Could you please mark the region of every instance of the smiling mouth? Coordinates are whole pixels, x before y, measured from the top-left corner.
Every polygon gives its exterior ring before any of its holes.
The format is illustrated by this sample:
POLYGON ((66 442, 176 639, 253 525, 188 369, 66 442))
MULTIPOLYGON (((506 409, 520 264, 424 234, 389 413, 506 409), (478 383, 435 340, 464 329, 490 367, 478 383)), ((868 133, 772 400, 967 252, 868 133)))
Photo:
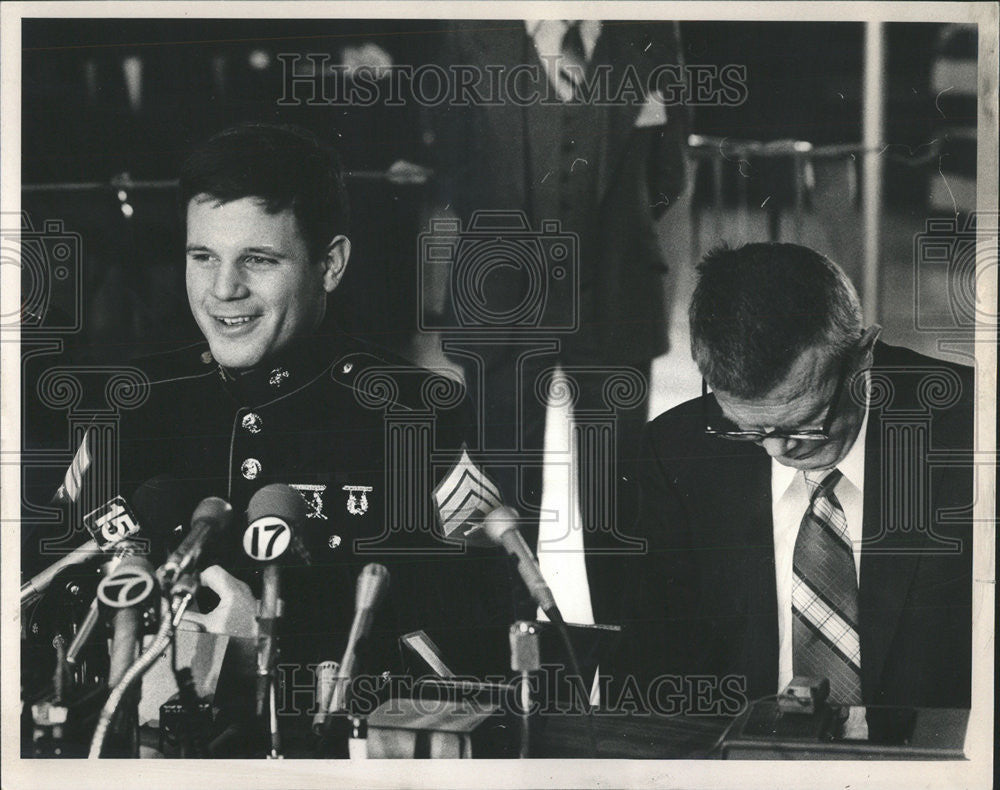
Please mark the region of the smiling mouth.
POLYGON ((243 316, 228 318, 230 317, 214 316, 215 320, 222 325, 226 327, 236 327, 248 324, 259 316, 243 316))

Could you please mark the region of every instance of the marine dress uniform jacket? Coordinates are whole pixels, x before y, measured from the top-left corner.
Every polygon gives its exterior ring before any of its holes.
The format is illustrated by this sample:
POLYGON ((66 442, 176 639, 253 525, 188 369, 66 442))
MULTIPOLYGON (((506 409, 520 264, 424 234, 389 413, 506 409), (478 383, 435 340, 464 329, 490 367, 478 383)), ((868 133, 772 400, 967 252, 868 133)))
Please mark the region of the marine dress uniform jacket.
POLYGON ((484 657, 485 646, 476 633, 488 624, 510 623, 514 614, 504 610, 509 568, 496 551, 447 545, 440 535, 470 524, 500 502, 474 462, 475 427, 460 384, 381 353, 345 334, 332 330, 320 333, 258 368, 235 376, 219 367, 204 343, 138 362, 149 380, 147 399, 139 408, 122 413, 120 447, 122 491, 131 491, 148 479, 163 475, 175 478, 193 500, 218 495, 233 505, 235 527, 213 551, 212 558, 259 593, 258 578, 262 566, 242 551, 246 507, 253 494, 265 485, 282 482, 300 491, 310 511, 300 536, 311 563, 283 556, 282 595, 284 602, 282 661, 311 663, 340 658, 353 614, 356 577, 367 562, 382 562, 390 572, 390 589, 380 611, 365 671, 377 674, 401 669, 396 640, 402 634, 422 627, 437 641, 456 672, 476 672, 505 663, 504 650, 484 657))

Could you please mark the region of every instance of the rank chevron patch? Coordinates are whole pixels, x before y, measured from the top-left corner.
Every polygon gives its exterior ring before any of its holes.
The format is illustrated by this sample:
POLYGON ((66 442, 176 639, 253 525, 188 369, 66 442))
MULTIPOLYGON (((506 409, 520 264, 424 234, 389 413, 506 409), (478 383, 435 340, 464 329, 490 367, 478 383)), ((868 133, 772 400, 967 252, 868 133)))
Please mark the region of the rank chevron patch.
POLYGON ((89 446, 90 433, 89 429, 84 435, 83 439, 65 475, 64 480, 53 498, 53 503, 64 502, 77 502, 84 484, 85 477, 92 463, 92 459, 89 446))
POLYGON ((440 516, 443 531, 446 538, 457 534, 464 535, 472 528, 487 514, 502 504, 499 490, 489 478, 470 458, 464 446, 461 456, 456 464, 434 490, 434 495, 440 516))

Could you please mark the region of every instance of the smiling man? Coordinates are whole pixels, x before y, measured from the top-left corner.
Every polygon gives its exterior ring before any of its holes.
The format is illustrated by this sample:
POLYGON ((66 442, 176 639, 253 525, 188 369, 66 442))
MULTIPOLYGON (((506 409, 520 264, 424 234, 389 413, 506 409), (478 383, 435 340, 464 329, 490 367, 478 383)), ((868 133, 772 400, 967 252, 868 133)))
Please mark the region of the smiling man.
POLYGON ((337 288, 345 271, 352 247, 346 235, 348 215, 346 196, 340 174, 316 142, 293 130, 259 126, 227 130, 193 153, 186 162, 181 177, 181 204, 186 215, 187 245, 186 285, 191 310, 218 364, 230 371, 251 369, 316 332, 325 316, 328 295, 337 288))
POLYGON ((345 236, 337 235, 314 263, 308 244, 299 231, 297 218, 290 208, 270 214, 261 200, 248 196, 226 204, 207 194, 192 197, 187 208, 187 289, 192 312, 215 357, 223 365, 231 369, 250 369, 304 335, 314 333, 324 317, 327 295, 337 287, 346 266, 350 245, 345 236))
MULTIPOLYGON (((401 671, 397 637, 421 628, 437 641, 458 672, 503 667, 503 651, 486 652, 477 629, 512 620, 514 612, 499 612, 508 572, 498 553, 446 544, 441 535, 468 529, 499 502, 493 486, 472 460, 475 423, 460 385, 397 359, 340 331, 327 297, 340 285, 352 250, 347 234, 348 205, 337 157, 306 130, 247 124, 223 131, 195 149, 182 167, 179 196, 186 227, 186 284, 190 308, 206 342, 138 361, 150 382, 140 407, 122 412, 120 434, 121 491, 128 493, 150 478, 166 475, 201 497, 218 496, 231 503, 236 515, 234 529, 213 551, 215 561, 259 598, 265 558, 250 556, 244 538, 247 503, 265 485, 280 483, 301 493, 305 518, 295 527, 297 549, 274 559, 288 569, 282 580, 283 616, 279 626, 282 672, 279 683, 312 687, 312 664, 340 658, 353 614, 355 581, 364 565, 378 561, 388 568, 391 582, 360 668, 367 675, 401 671)), ((310 707, 291 695, 287 714, 310 707)), ((253 702, 253 692, 235 697, 253 702)))
POLYGON ((971 635, 971 527, 966 510, 972 503, 971 468, 933 463, 938 450, 969 451, 972 447, 972 370, 879 342, 880 327, 864 327, 857 293, 842 270, 817 252, 794 244, 754 244, 711 252, 701 264, 690 310, 692 353, 704 378, 702 396, 670 410, 648 424, 642 454, 641 530, 648 551, 636 561, 625 667, 647 684, 665 672, 739 678, 749 699, 779 692, 795 675, 829 678, 832 700, 844 704, 886 704, 961 707, 969 706, 971 635))

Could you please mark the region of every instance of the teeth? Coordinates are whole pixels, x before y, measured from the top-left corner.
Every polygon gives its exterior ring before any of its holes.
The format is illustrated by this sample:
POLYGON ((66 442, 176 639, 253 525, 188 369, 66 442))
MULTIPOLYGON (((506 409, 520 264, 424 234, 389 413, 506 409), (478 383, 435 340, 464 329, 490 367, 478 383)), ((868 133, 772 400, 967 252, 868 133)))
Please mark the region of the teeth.
POLYGON ((234 326, 243 324, 248 322, 252 319, 249 317, 229 318, 221 317, 217 319, 228 326, 234 326))

